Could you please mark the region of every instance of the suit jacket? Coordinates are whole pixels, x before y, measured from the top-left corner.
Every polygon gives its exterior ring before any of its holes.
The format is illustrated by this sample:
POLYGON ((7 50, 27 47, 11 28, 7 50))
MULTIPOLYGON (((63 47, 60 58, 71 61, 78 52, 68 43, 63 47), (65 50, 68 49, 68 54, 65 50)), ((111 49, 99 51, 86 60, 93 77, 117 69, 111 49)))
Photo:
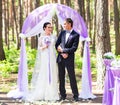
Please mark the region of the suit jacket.
POLYGON ((55 45, 56 48, 56 50, 59 45, 63 48, 63 52, 61 53, 68 53, 68 58, 65 59, 62 57, 60 52, 58 52, 57 62, 61 62, 63 59, 67 61, 68 62, 72 60, 74 60, 74 53, 77 49, 79 42, 79 34, 75 31, 73 29, 69 36, 67 42, 66 41, 66 31, 64 30, 62 31, 61 31, 59 35, 55 45))

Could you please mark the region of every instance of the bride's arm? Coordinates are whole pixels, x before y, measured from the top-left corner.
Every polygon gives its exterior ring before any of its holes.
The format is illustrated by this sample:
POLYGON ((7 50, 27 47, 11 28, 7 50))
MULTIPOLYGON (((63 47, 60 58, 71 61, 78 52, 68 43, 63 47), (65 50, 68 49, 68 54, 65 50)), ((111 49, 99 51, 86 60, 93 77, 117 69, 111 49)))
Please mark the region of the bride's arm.
POLYGON ((47 48, 49 47, 47 45, 43 45, 42 42, 43 37, 39 37, 38 40, 38 48, 39 50, 43 50, 47 48))

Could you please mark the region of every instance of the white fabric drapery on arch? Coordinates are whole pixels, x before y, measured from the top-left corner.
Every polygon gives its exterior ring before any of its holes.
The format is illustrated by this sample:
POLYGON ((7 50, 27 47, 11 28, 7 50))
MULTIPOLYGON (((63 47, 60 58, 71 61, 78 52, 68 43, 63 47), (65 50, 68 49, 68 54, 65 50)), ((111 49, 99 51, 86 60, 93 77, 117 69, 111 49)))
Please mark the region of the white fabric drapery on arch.
MULTIPOLYGON (((19 97, 23 97, 26 92, 28 91, 28 87, 27 70, 28 72, 27 65, 27 56, 25 46, 25 42, 23 37, 31 37, 36 35, 42 32, 43 30, 42 28, 44 23, 47 21, 51 21, 51 20, 55 13, 57 15, 59 23, 60 24, 63 26, 63 21, 64 23, 65 18, 71 18, 74 22, 73 29, 79 33, 80 35, 80 39, 81 41, 85 41, 84 50, 83 60, 82 75, 82 89, 80 95, 78 96, 85 99, 90 98, 95 98, 95 97, 92 93, 91 77, 90 62, 89 45, 87 30, 87 28, 82 17, 76 11, 69 7, 61 4, 48 4, 43 6, 42 6, 38 8, 31 12, 25 20, 23 25, 21 34, 20 35, 22 39, 21 40, 21 46, 20 59, 18 75, 18 84, 17 82, 18 88, 16 93, 21 93, 20 96, 16 96, 19 97)), ((8 96, 14 98, 14 96, 11 96, 10 92, 9 94, 8 92, 8 96)))

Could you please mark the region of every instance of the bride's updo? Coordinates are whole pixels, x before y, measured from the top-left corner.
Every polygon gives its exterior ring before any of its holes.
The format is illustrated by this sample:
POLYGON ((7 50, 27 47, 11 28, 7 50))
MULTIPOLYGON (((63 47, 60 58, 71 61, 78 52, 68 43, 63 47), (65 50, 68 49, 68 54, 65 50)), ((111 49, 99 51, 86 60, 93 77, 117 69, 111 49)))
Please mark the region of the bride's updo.
POLYGON ((50 22, 46 22, 45 24, 44 22, 43 29, 44 31, 45 29, 46 28, 48 24, 52 24, 50 22))

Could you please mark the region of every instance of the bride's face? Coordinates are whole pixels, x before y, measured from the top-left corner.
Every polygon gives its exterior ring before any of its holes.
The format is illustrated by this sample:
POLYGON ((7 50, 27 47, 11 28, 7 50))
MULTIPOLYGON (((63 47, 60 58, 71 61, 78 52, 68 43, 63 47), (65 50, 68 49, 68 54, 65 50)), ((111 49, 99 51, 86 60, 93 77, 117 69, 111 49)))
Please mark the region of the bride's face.
POLYGON ((53 29, 51 24, 48 24, 45 29, 45 33, 48 35, 50 35, 52 33, 53 29))

